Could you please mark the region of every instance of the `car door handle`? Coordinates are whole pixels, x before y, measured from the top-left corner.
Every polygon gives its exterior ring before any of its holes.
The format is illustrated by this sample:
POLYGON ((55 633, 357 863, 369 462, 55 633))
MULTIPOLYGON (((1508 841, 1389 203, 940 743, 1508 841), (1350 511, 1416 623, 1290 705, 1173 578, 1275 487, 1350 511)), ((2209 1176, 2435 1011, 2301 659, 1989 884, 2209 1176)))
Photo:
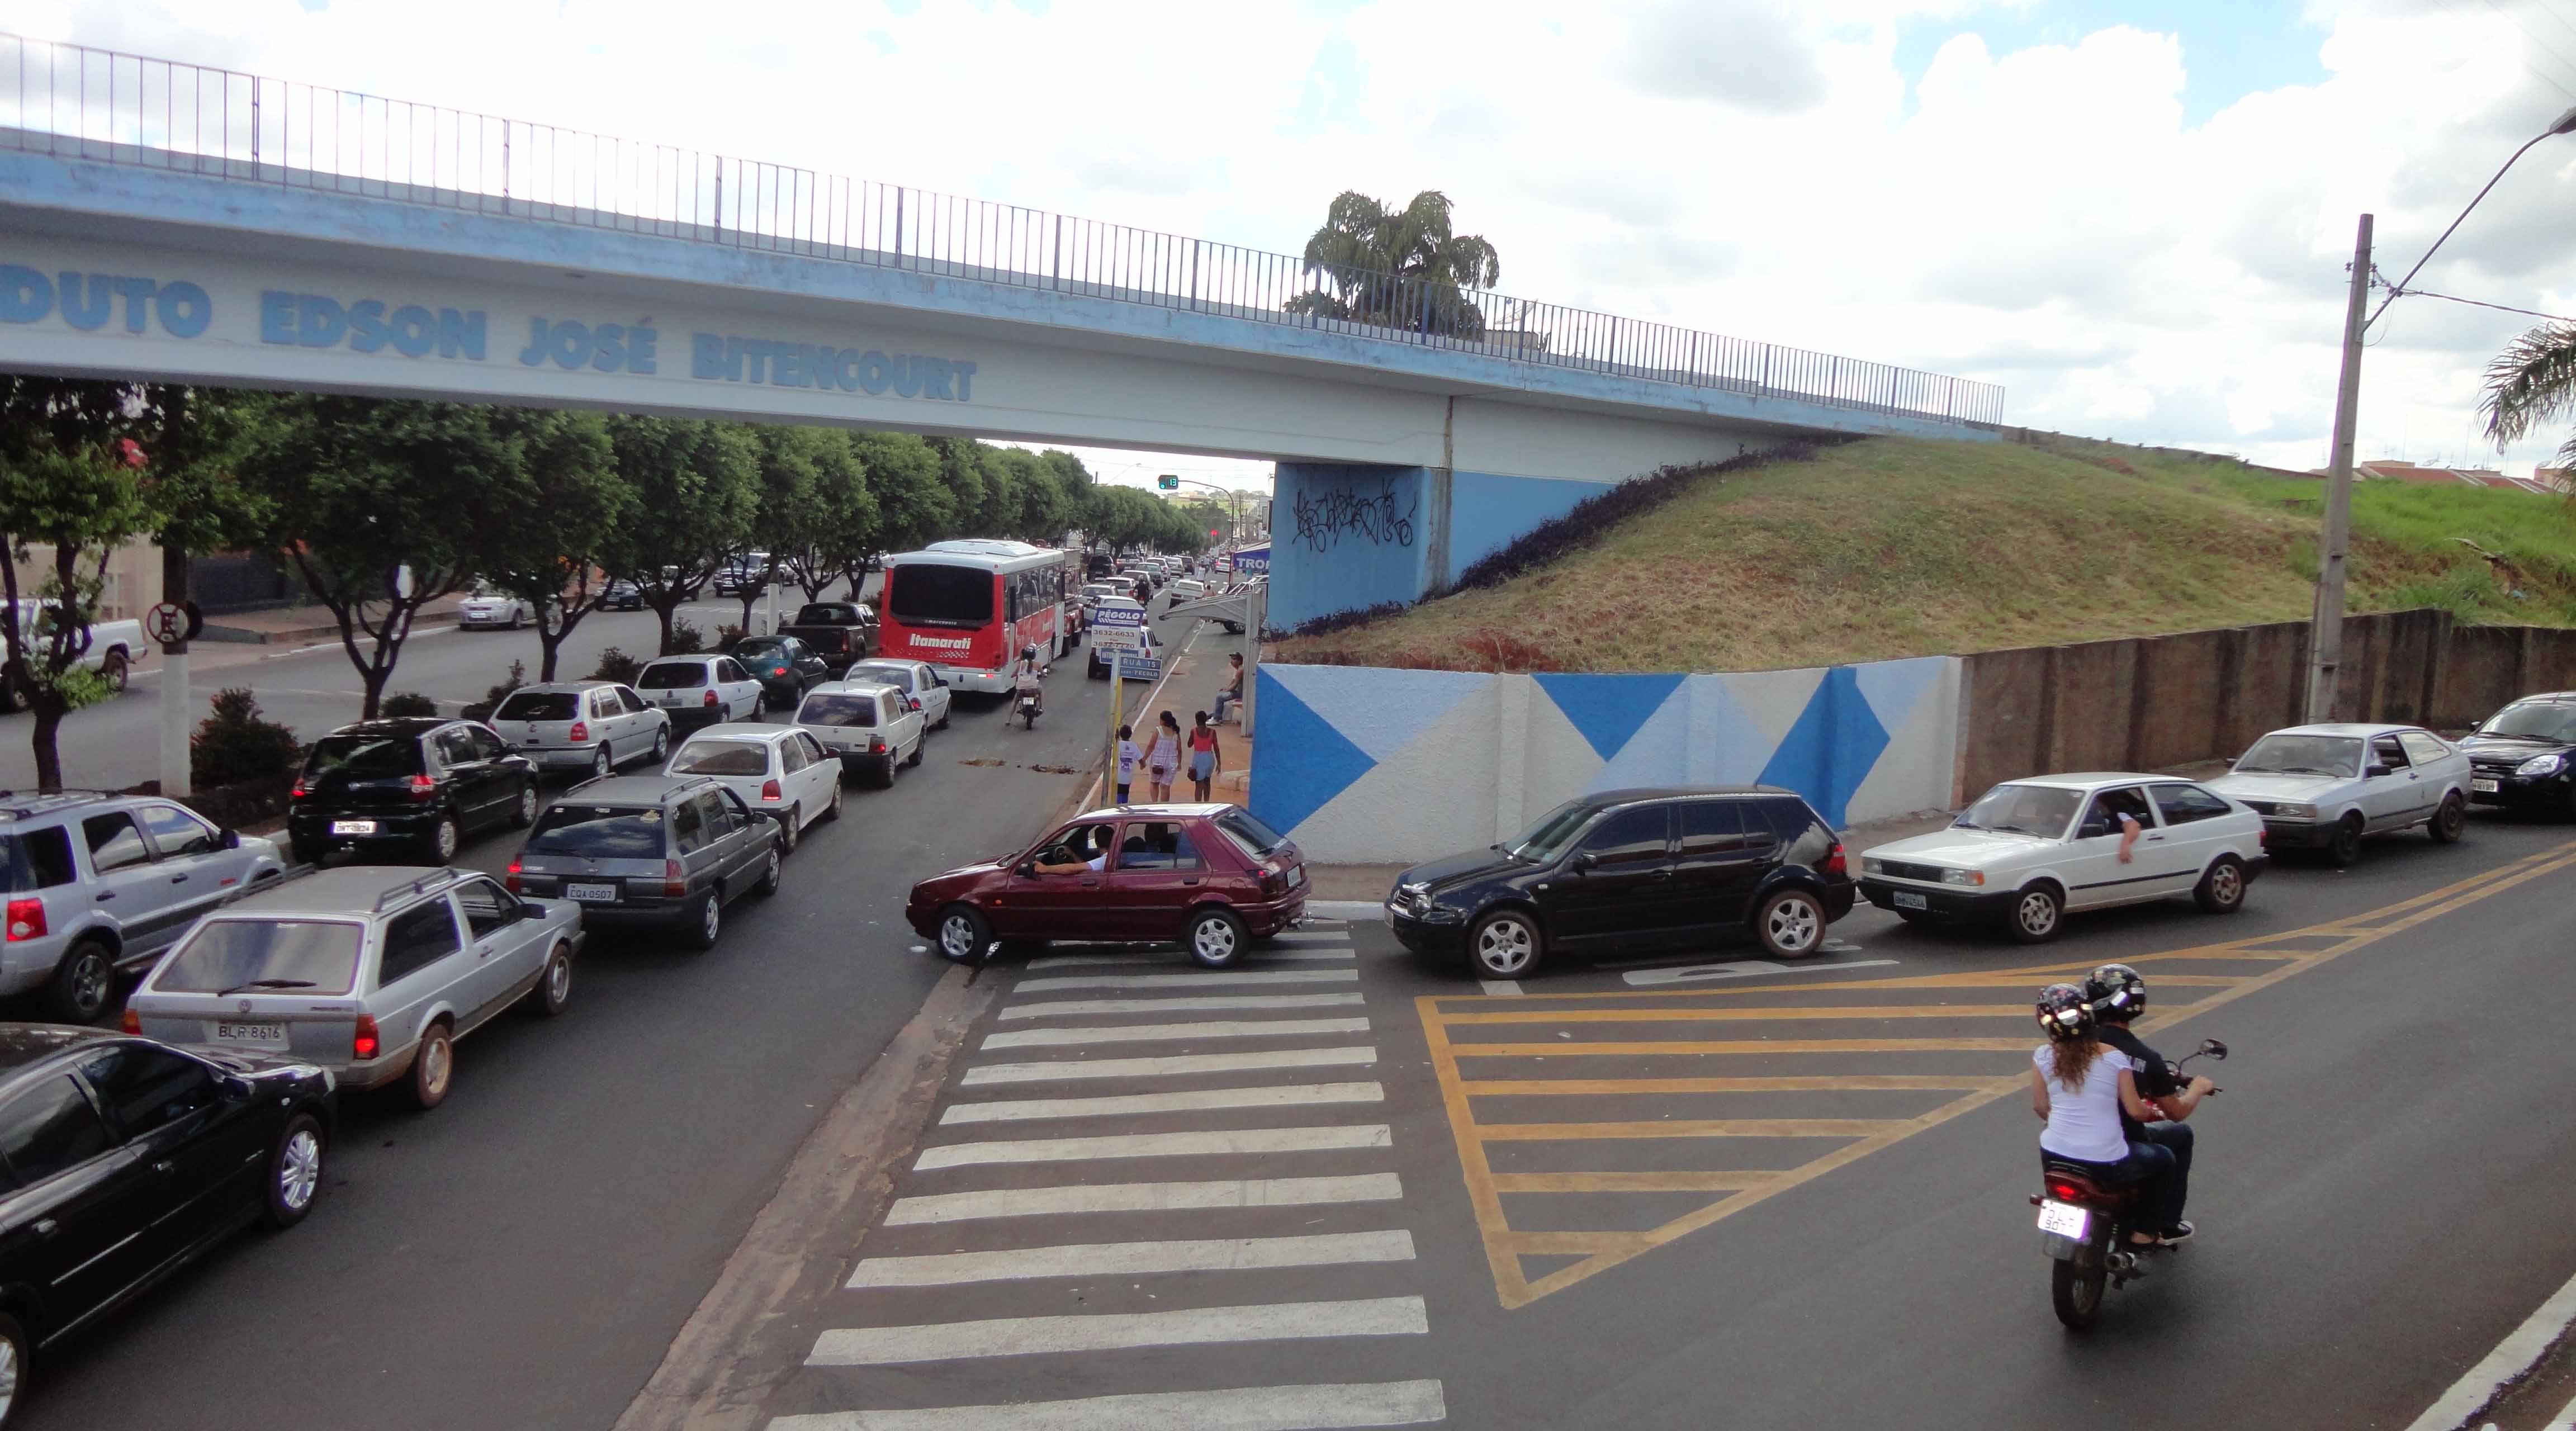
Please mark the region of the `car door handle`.
POLYGON ((2150 842, 2161 842, 2165 837, 2160 834, 2145 835, 2145 839, 2150 842))
POLYGON ((1083 888, 1098 888, 1100 883, 1098 880, 1084 880, 1079 882, 1083 888))
POLYGON ((50 1217, 38 1220, 30 1225, 29 1230, 34 1234, 40 1237, 47 1237, 53 1235, 58 1229, 58 1222, 50 1217))
POLYGON ((175 1172, 176 1164, 174 1160, 164 1159, 153 1162, 150 1166, 150 1170, 157 1174, 167 1175, 175 1172))
POLYGON ((1668 868, 1653 870, 1651 877, 1658 880, 1671 879, 1675 872, 1668 868))
POLYGON ((180 874, 170 877, 169 883, 174 884, 181 884, 187 882, 190 876, 186 874, 180 874))
POLYGON ((1194 887, 1199 886, 1202 882, 1201 878, 1197 877, 1184 878, 1181 882, 1185 887, 1194 887))
POLYGON ((101 901, 112 900, 115 896, 115 892, 111 890, 107 891, 100 891, 94 896, 96 900, 101 901))

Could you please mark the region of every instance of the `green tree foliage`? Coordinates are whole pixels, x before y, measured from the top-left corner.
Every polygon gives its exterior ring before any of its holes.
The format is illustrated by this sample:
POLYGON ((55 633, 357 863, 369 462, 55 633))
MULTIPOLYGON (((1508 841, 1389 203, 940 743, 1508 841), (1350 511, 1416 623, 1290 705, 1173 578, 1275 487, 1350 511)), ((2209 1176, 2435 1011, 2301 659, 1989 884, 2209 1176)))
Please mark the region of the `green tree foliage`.
POLYGON ((852 437, 852 449, 862 465, 878 512, 877 551, 856 554, 856 560, 843 568, 854 593, 858 591, 877 553, 917 550, 950 535, 959 527, 961 503, 944 476, 942 454, 923 438, 907 433, 863 432, 852 437))
MULTIPOLYGON (((2480 411, 2485 417, 2487 434, 2501 448, 2521 439, 2536 427, 2563 421, 2576 412, 2576 324, 2552 323, 2530 329, 2489 364, 2480 411)), ((2570 436, 2556 453, 2560 466, 2576 464, 2576 436, 2570 436)))
POLYGON ((561 646, 581 621, 597 608, 605 592, 604 571, 610 547, 636 507, 636 492, 619 472, 605 419, 593 414, 568 414, 532 434, 516 480, 507 490, 495 490, 487 500, 514 508, 524 519, 498 527, 491 557, 481 574, 502 590, 527 600, 533 609, 541 652, 539 681, 556 680, 561 646))
POLYGON ((769 547, 809 601, 817 600, 836 579, 855 570, 862 577, 882 538, 883 516, 855 436, 836 429, 804 429, 826 440, 815 447, 811 502, 805 525, 785 542, 769 547))
POLYGON ((760 499, 760 443, 744 424, 617 415, 607 420, 618 472, 635 494, 634 506, 604 550, 608 571, 635 581, 661 625, 660 654, 673 654, 673 624, 678 607, 700 594, 730 553, 746 548, 760 499))
POLYGON ((1326 220, 1307 241, 1302 261, 1318 286, 1284 304, 1286 312, 1466 338, 1482 337, 1486 319, 1465 290, 1489 289, 1501 279, 1496 248, 1480 236, 1453 234, 1450 198, 1438 191, 1422 191, 1401 209, 1392 209, 1365 194, 1347 190, 1332 202, 1326 220))
POLYGON ((210 715, 200 724, 191 741, 192 785, 206 793, 227 786, 253 782, 283 782, 298 770, 303 752, 291 728, 266 719, 249 688, 225 688, 212 698, 210 715))

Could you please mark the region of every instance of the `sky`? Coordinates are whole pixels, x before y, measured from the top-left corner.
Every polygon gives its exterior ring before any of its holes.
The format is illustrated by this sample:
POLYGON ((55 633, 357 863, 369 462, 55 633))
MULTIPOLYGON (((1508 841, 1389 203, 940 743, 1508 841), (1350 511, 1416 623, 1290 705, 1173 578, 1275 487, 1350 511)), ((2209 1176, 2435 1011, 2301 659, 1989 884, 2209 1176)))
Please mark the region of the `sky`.
MULTIPOLYGON (((1504 293, 1998 382, 2008 423, 2223 452, 2305 470, 2326 462, 2346 274, 2359 213, 2377 214, 2378 270, 2397 280, 2510 153, 2576 102, 2576 0, 1478 0, 728 0, 0 0, 0 29, 506 115, 1295 253, 1344 188, 1400 202, 1422 188, 1449 194, 1458 226, 1500 250, 1504 293)), ((2501 454, 2478 435, 2482 369, 2535 318, 2410 295, 2374 327, 2362 383, 2359 456, 2527 470, 2569 435, 2554 429, 2501 454)), ((2451 240, 2414 286, 2516 308, 2576 316, 2576 253, 2562 226, 2576 196, 2576 135, 2533 148, 2451 240)), ((1241 484, 1268 467, 1212 458, 1085 452, 1108 479, 1150 484, 1156 472, 1241 484)))

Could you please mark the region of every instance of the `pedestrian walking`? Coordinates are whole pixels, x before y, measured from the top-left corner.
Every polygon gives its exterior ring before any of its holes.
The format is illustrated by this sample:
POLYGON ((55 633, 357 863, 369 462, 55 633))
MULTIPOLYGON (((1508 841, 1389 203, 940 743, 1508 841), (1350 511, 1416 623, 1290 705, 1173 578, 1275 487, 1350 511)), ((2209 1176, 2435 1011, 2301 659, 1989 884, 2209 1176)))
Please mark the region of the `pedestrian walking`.
POLYGON ((1118 731, 1116 753, 1115 803, 1123 806, 1129 802, 1131 780, 1134 772, 1143 757, 1140 749, 1132 739, 1132 726, 1122 724, 1118 731))
POLYGON ((1151 800, 1160 803, 1171 799, 1171 787, 1180 763, 1180 729, 1175 715, 1167 710, 1160 714, 1158 728, 1146 753, 1145 762, 1151 800))
POLYGON ((1197 800, 1203 803, 1210 801, 1212 779, 1222 764, 1216 729, 1206 711, 1196 712, 1194 727, 1190 734, 1190 770, 1197 800))

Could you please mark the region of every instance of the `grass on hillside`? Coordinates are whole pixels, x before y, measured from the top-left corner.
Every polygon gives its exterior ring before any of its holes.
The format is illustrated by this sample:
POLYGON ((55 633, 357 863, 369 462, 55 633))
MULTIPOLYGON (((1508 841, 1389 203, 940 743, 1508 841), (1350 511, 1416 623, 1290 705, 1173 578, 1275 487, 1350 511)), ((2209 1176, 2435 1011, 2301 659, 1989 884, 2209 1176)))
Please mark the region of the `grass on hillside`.
MULTIPOLYGON (((1541 569, 1342 630, 1281 642, 1277 660, 1480 669, 1725 671, 1807 666, 2304 619, 2311 607, 2321 482, 2263 474, 2228 460, 2070 441, 2034 445, 1876 438, 1827 449, 1811 460, 1704 477, 1665 507, 1612 527, 1590 546, 1541 569)), ((2576 626, 2576 509, 2529 493, 2377 482, 2357 485, 2351 604, 2356 612, 2440 605, 2464 620, 2576 626)))

